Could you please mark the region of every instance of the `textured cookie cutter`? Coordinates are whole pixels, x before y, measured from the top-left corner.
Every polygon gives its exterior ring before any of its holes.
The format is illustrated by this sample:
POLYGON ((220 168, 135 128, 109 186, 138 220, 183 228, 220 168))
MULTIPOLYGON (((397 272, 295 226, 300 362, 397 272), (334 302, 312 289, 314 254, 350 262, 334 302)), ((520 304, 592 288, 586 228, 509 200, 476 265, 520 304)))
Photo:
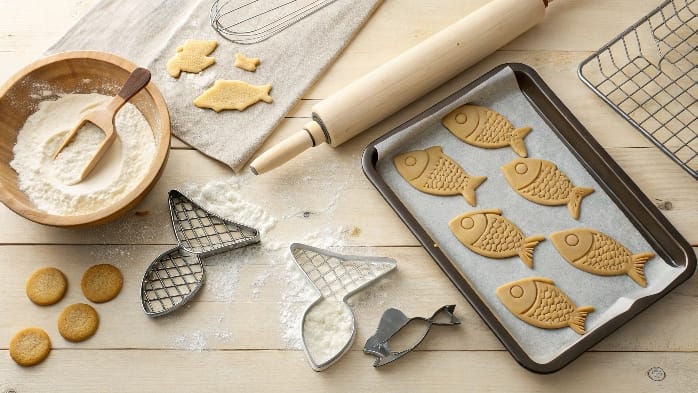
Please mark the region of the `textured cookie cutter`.
POLYGON ((185 304, 197 293, 204 283, 205 271, 201 258, 246 246, 260 241, 259 232, 255 229, 220 217, 207 211, 176 190, 171 190, 168 195, 168 200, 172 226, 179 245, 158 256, 149 266, 144 275, 141 286, 141 299, 145 313, 152 317, 162 316, 174 311, 185 304))
POLYGON ((304 350, 312 369, 316 371, 321 371, 327 368, 342 357, 349 349, 353 343, 355 336, 355 319, 351 308, 346 301, 349 297, 373 283, 383 276, 396 268, 397 264, 393 258, 343 255, 312 247, 304 244, 295 243, 289 246, 295 261, 318 292, 320 296, 308 306, 302 317, 301 334, 304 350), (342 302, 344 311, 351 320, 351 335, 340 349, 326 360, 316 360, 308 347, 306 339, 305 321, 310 312, 324 300, 342 302))
POLYGON ((377 367, 382 366, 398 359, 415 349, 424 339, 433 326, 450 326, 459 325, 460 321, 455 317, 454 313, 455 305, 445 305, 437 310, 430 318, 418 317, 409 318, 400 310, 393 308, 386 310, 382 316, 375 334, 368 339, 364 347, 364 353, 372 355, 376 357, 373 367, 377 367), (415 320, 424 323, 424 331, 412 346, 401 351, 394 352, 390 350, 389 341, 404 328, 415 320), (445 317, 445 321, 441 319, 445 317))

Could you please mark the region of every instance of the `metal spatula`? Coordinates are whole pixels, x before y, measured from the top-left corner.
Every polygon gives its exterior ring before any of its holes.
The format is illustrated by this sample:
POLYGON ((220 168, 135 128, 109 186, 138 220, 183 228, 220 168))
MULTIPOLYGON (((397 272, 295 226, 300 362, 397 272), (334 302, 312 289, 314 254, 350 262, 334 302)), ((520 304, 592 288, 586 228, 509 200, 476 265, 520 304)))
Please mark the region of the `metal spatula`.
POLYGON ((94 155, 86 165, 78 178, 73 184, 79 183, 92 171, 101 158, 113 143, 116 138, 114 119, 117 112, 126 102, 146 86, 150 80, 151 76, 149 70, 142 68, 137 68, 131 74, 117 95, 105 106, 101 106, 85 113, 80 121, 66 136, 59 147, 54 154, 52 158, 56 159, 63 149, 73 140, 76 135, 87 123, 91 123, 104 132, 105 136, 94 155))

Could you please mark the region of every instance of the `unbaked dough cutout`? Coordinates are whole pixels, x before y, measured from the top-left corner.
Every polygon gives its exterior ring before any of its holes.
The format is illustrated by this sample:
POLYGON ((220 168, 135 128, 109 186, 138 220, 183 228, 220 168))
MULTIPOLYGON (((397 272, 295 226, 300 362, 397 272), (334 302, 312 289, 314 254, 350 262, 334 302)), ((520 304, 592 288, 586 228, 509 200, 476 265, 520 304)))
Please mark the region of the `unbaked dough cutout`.
POLYGON ((187 39, 183 45, 177 48, 177 54, 168 61, 166 65, 167 70, 170 75, 175 78, 179 77, 181 72, 198 73, 215 63, 215 58, 207 56, 215 50, 218 44, 216 40, 199 40, 187 39))
POLYGON ((194 105, 200 108, 207 108, 219 112, 223 110, 230 110, 234 109, 241 111, 260 101, 268 103, 272 103, 272 98, 269 93, 273 85, 269 84, 259 86, 236 80, 216 80, 214 85, 194 100, 194 105))
POLYGON ((256 71, 257 67, 260 63, 260 59, 254 57, 250 58, 241 53, 236 53, 235 58, 234 66, 247 71, 254 72, 256 71))

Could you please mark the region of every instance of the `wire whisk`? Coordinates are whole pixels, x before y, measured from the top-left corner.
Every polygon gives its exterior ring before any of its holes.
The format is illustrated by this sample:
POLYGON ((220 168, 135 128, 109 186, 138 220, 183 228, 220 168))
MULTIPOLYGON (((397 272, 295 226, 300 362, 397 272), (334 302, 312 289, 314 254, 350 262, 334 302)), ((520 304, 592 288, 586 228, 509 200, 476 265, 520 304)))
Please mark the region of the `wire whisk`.
POLYGON ((210 16, 211 25, 221 35, 232 42, 240 44, 254 44, 265 40, 314 13, 336 0, 253 0, 249 1, 215 0, 212 5, 210 16))

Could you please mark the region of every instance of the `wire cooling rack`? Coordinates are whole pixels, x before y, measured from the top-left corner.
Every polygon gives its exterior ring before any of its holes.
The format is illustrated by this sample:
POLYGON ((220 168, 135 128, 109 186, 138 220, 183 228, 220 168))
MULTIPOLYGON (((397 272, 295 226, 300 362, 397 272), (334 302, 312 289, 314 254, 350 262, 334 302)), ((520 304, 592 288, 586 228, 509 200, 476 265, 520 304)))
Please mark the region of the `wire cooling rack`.
POLYGON ((695 178, 698 179, 698 83, 698 52, 696 48, 698 44, 698 0, 666 0, 660 6, 616 37, 580 64, 578 72, 580 78, 608 104, 695 178))

